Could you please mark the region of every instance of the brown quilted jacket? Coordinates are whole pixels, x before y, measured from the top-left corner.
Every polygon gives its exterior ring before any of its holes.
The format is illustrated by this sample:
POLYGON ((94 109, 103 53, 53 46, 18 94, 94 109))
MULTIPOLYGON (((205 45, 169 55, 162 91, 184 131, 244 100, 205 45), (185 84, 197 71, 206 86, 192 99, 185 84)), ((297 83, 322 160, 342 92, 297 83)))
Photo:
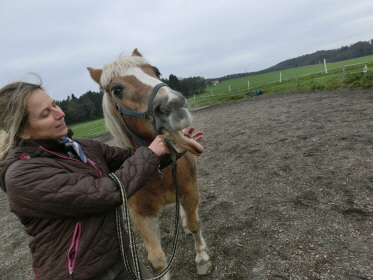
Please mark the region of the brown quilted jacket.
POLYGON ((64 146, 60 140, 42 140, 25 142, 19 147, 12 149, 5 160, 0 162, 0 181, 1 187, 8 195, 10 210, 18 216, 26 231, 32 238, 29 245, 32 253, 35 279, 88 279, 106 270, 119 260, 120 254, 116 229, 114 211, 122 202, 119 190, 114 182, 107 175, 114 171, 122 181, 126 189, 127 197, 133 195, 159 166, 160 160, 152 151, 145 147, 135 150, 130 148, 124 149, 109 146, 93 140, 82 139, 76 141, 80 143, 88 159, 87 163, 80 162, 77 156, 70 158, 73 152, 64 146))

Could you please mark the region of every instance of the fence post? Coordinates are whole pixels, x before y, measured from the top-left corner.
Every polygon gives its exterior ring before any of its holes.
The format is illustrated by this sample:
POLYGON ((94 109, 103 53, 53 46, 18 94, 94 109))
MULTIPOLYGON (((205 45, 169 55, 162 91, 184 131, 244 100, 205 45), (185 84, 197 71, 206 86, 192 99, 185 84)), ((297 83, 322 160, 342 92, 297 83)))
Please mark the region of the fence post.
POLYGON ((298 75, 296 76, 295 85, 295 92, 297 90, 298 80, 298 75))
POLYGON ((324 57, 324 61, 325 73, 326 75, 328 73, 326 60, 324 57))

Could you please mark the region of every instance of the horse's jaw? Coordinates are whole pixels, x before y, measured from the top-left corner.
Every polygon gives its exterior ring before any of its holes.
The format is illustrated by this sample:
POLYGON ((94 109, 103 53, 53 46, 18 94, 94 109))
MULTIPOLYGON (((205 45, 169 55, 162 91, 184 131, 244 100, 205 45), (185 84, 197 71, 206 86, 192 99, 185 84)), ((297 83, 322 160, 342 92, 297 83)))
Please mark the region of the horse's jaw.
POLYGON ((199 156, 204 150, 203 146, 194 140, 185 136, 182 132, 178 131, 171 131, 164 129, 163 132, 169 136, 169 137, 165 139, 175 152, 180 153, 185 153, 183 152, 187 151, 191 152, 194 155, 199 156))

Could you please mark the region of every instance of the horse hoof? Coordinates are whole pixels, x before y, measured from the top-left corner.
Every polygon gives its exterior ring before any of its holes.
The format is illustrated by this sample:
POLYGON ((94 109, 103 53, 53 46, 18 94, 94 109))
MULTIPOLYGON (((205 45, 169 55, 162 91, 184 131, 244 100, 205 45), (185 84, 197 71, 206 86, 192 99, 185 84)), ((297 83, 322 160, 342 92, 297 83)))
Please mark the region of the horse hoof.
POLYGON ((189 229, 185 227, 184 229, 183 227, 184 234, 187 236, 192 236, 193 234, 189 229))
POLYGON ((208 261, 201 263, 199 263, 196 267, 198 276, 199 275, 206 275, 211 273, 212 271, 213 266, 211 261, 209 259, 208 261))

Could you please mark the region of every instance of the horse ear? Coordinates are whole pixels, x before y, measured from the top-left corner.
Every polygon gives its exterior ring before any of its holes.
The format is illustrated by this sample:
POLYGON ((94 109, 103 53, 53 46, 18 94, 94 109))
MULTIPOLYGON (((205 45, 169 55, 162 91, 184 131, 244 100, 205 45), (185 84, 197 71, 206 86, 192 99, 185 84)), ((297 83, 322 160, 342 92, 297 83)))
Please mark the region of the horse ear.
POLYGON ((138 56, 142 57, 142 55, 138 50, 137 48, 133 51, 132 56, 138 56))
POLYGON ((100 80, 102 73, 102 69, 94 69, 90 67, 87 67, 88 70, 92 79, 97 83, 100 84, 100 80))

